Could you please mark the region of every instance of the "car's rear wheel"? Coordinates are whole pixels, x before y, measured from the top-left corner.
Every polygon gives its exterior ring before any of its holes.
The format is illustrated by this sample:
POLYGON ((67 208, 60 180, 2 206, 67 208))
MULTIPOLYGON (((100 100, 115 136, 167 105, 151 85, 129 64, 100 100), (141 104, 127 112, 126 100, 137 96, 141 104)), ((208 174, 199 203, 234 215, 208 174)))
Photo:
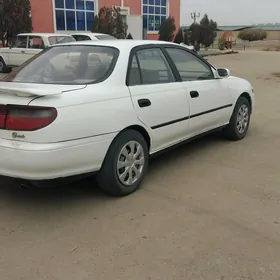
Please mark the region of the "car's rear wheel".
POLYGON ((243 139, 246 135, 249 127, 250 121, 251 111, 251 107, 250 103, 247 98, 241 96, 237 101, 232 115, 230 121, 229 125, 225 128, 224 133, 227 138, 231 140, 235 140, 235 141, 243 139))
POLYGON ((97 175, 97 180, 100 188, 110 195, 117 196, 123 196, 131 194, 139 188, 147 171, 149 160, 148 146, 143 136, 138 132, 134 130, 127 130, 123 132, 114 140, 109 149, 106 156, 101 169, 97 175))

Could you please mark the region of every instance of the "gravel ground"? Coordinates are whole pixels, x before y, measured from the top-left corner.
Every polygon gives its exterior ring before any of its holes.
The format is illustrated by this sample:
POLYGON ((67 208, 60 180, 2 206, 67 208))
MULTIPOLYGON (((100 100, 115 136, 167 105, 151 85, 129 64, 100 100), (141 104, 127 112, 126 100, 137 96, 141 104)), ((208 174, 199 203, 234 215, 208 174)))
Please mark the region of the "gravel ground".
POLYGON ((231 69, 233 74, 246 78, 253 83, 256 93, 256 104, 248 137, 240 142, 229 142, 210 137, 204 138, 169 152, 153 160, 148 175, 141 190, 131 196, 119 199, 107 197, 95 187, 93 180, 88 179, 63 188, 39 190, 27 190, 19 188, 11 179, 1 178, 0 199, 0 280, 39 280, 43 279, 60 280, 129 280, 200 280, 257 279, 280 280, 280 174, 279 170, 280 146, 280 116, 279 71, 280 52, 242 52, 236 55, 226 55, 208 58, 213 64, 231 69))

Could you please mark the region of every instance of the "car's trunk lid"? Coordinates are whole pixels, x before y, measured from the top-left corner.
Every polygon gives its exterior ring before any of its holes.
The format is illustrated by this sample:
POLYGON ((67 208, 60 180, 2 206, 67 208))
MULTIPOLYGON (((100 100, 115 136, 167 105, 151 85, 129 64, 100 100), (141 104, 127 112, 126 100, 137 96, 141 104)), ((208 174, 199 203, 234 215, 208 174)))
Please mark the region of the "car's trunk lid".
MULTIPOLYGON (((65 85, 43 84, 17 83, 12 82, 0 82, 0 105, 29 105, 34 98, 57 95, 58 96, 65 92, 77 90, 81 89, 85 87, 85 85, 65 85)), ((0 129, 0 139, 14 139, 13 135, 13 131, 2 129, 0 129)), ((18 140, 25 140, 23 139, 15 139, 18 140)))

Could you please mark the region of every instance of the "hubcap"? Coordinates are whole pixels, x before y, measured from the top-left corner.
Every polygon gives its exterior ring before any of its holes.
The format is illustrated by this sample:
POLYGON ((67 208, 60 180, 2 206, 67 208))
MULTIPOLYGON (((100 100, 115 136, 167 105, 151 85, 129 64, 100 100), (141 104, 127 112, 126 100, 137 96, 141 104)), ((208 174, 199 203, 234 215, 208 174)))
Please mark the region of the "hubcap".
POLYGON ((239 134, 243 134, 246 130, 248 125, 249 119, 249 110, 247 106, 248 105, 243 104, 239 109, 237 116, 237 130, 239 134))
POLYGON ((120 181, 120 182, 126 186, 130 186, 134 184, 137 180, 139 180, 142 174, 144 168, 145 162, 145 157, 144 150, 141 144, 135 141, 130 141, 123 146, 119 155, 117 163, 117 174, 120 181))

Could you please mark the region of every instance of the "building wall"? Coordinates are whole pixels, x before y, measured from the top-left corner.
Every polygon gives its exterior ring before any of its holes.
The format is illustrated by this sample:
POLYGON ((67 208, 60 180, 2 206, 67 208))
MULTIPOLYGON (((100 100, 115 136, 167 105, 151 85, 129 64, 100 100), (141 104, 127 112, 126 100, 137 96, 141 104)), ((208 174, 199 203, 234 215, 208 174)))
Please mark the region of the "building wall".
MULTIPOLYGON (((135 39, 143 39, 143 28, 147 29, 147 39, 158 39, 158 32, 161 22, 169 16, 173 16, 175 18, 177 29, 180 25, 180 0, 94 0, 94 15, 97 14, 99 9, 104 6, 110 7, 115 6, 122 6, 129 8, 126 17, 128 28, 128 32, 130 32, 135 39)), ((84 11, 76 9, 69 8, 64 12, 65 7, 58 7, 54 13, 54 6, 55 0, 31 0, 31 11, 33 22, 33 32, 65 32, 67 33, 75 31, 84 32, 84 26, 91 26, 93 18, 93 13, 85 8, 85 14, 84 19, 86 23, 81 26, 81 20, 78 20, 78 15, 81 16, 84 11), (91 14, 91 24, 86 22, 89 19, 88 14, 91 14), (73 29, 69 30, 69 26, 74 26, 76 30, 73 29), (75 25, 71 24, 75 20, 75 25), (65 28, 63 24, 61 24, 65 22, 65 28), (69 17, 70 18, 70 25, 69 22, 69 17)))
MULTIPOLYGON (((180 27, 180 1, 182 0, 168 0, 168 6, 167 17, 169 16, 174 17, 177 30, 176 29, 176 33, 180 27)), ((159 34, 158 36, 158 32, 156 32, 153 34, 148 32, 147 37, 147 39, 152 40, 158 40, 159 34)))
POLYGON ((33 32, 54 32, 54 27, 53 8, 53 4, 52 0, 30 0, 31 6, 31 11, 33 26, 33 32))

